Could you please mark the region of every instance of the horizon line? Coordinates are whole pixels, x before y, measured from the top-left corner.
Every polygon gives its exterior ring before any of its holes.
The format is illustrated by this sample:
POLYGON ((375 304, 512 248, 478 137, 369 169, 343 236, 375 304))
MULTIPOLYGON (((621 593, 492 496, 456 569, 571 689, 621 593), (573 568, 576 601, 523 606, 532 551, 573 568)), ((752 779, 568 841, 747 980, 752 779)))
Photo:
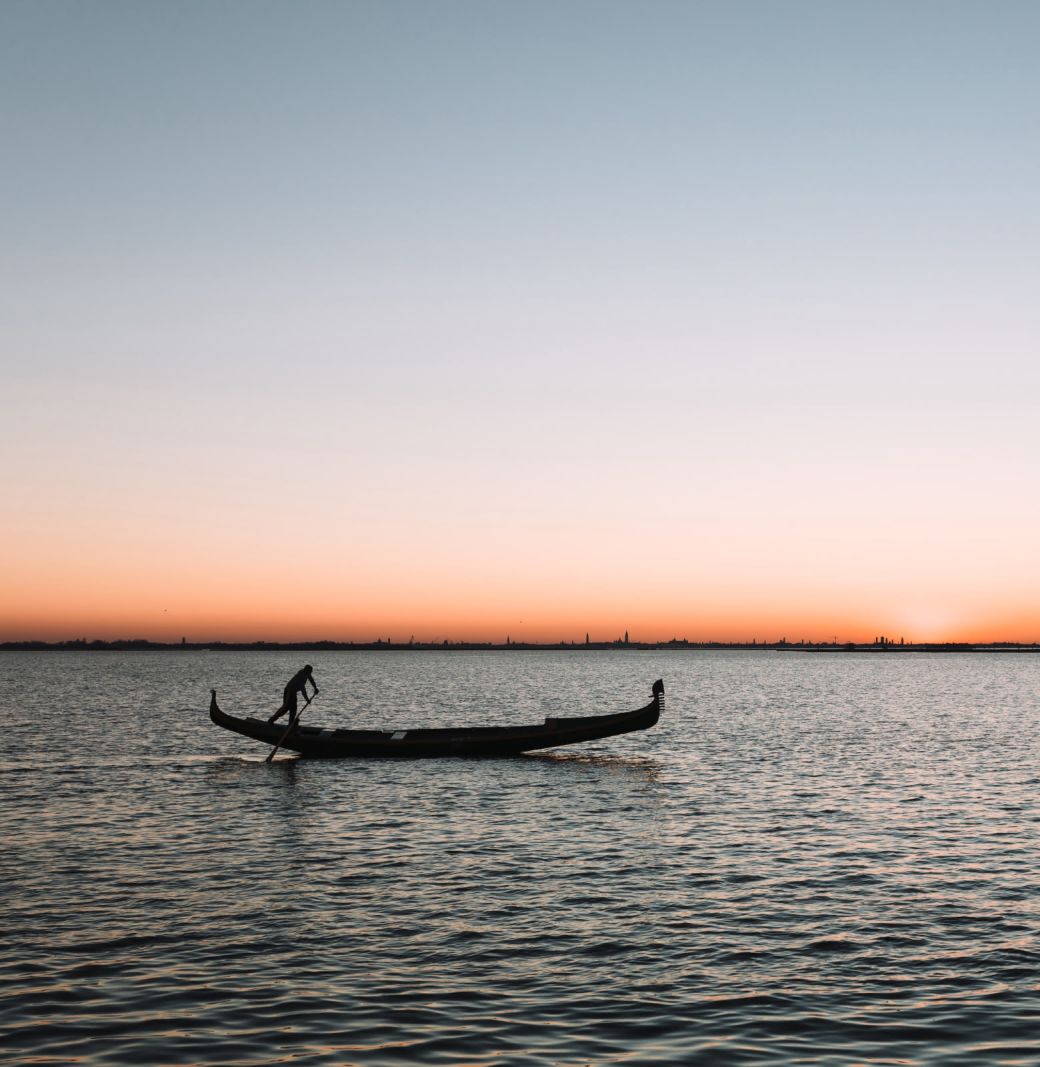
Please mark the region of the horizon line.
POLYGON ((396 642, 379 638, 369 641, 344 641, 329 639, 287 641, 223 639, 199 641, 157 641, 147 638, 86 639, 80 638, 51 641, 36 639, 9 640, 0 642, 0 651, 97 651, 170 650, 198 651, 213 650, 238 651, 336 651, 539 650, 709 650, 713 649, 762 650, 875 651, 879 652, 948 650, 969 651, 1029 650, 1040 651, 1040 643, 1006 640, 970 641, 932 641, 914 642, 877 637, 873 642, 841 641, 790 641, 784 638, 774 641, 712 639, 696 641, 680 638, 648 641, 630 638, 626 632, 625 637, 607 641, 593 641, 586 636, 585 641, 515 641, 510 638, 503 642, 445 638, 441 640, 396 642))

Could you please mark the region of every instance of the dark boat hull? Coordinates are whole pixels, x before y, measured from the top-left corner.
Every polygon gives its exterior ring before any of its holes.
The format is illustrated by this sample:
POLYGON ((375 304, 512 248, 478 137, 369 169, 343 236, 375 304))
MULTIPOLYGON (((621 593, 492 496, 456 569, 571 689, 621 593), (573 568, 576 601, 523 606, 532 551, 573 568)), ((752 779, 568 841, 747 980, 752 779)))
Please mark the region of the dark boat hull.
POLYGON ((226 714, 218 707, 215 690, 211 691, 210 718, 216 725, 272 746, 281 742, 281 748, 294 751, 306 757, 323 759, 352 758, 507 757, 530 751, 591 741, 650 728, 658 722, 664 699, 663 681, 654 682, 652 702, 632 712, 572 718, 547 718, 544 723, 527 726, 400 730, 396 731, 342 730, 300 724, 282 740, 286 727, 284 722, 272 724, 252 717, 242 718, 226 714))

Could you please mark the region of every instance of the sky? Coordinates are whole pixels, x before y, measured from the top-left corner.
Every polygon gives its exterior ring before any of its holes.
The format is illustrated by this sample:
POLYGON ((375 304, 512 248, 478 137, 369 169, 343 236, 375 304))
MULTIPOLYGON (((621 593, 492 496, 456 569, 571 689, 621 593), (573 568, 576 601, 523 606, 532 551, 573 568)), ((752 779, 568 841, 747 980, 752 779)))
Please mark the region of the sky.
POLYGON ((0 640, 137 637, 192 640, 612 640, 627 629, 634 640, 1040 640, 1040 64, 1040 5, 1030 2, 473 2, 4 2, 0 7, 0 383, 0 640))

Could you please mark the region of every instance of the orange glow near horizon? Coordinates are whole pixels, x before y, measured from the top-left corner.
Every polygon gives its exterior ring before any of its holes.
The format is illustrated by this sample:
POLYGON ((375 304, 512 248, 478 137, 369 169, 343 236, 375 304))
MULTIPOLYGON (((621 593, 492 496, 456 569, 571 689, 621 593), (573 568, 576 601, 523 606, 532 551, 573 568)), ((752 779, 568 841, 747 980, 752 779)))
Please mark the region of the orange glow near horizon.
POLYGON ((523 505, 489 482, 473 503, 455 488, 417 525, 413 505, 385 501, 374 522, 307 486, 321 513, 272 512, 266 493, 231 491, 200 506, 182 486, 176 508, 163 493, 139 498, 133 513, 98 514, 83 503, 74 529, 61 516, 66 499, 17 513, 4 530, 0 641, 142 638, 165 641, 255 640, 420 641, 556 641, 613 640, 627 631, 633 640, 810 641, 869 642, 879 635, 910 641, 1040 641, 1040 591, 1027 535, 1002 539, 993 524, 964 514, 952 540, 943 521, 926 513, 912 524, 857 511, 831 491, 826 512, 794 482, 786 506, 774 486, 758 486, 754 496, 714 496, 710 514, 692 493, 640 514, 634 490, 620 481, 615 497, 559 496, 551 485, 531 489, 523 505))
POLYGON ((623 491, 620 502, 546 501, 544 488, 537 518, 502 495, 474 506, 458 495, 418 527, 404 511, 384 505, 378 526, 358 519, 338 505, 323 504, 322 524, 292 514, 271 514, 266 500, 237 498, 209 508, 201 530, 192 528, 197 508, 143 500, 129 523, 125 515, 84 517, 71 532, 56 510, 22 511, 5 531, 0 641, 141 638, 164 641, 256 640, 419 641, 556 641, 614 640, 627 630, 633 640, 808 641, 870 642, 878 635, 910 641, 1040 641, 1040 593, 1026 537, 1000 544, 996 534, 965 517, 955 542, 927 515, 917 529, 841 513, 832 497, 830 515, 809 513, 800 525, 769 497, 758 515, 731 503, 728 515, 706 515, 681 500, 656 510, 648 527, 623 491), (975 555, 964 556, 969 534, 975 555))
POLYGON ((201 569, 186 568, 157 579, 141 573, 78 575, 55 568, 48 579, 13 587, 0 616, 0 641, 141 638, 160 641, 227 641, 383 640, 520 642, 595 641, 611 641, 627 632, 634 641, 692 640, 749 641, 871 642, 879 634, 898 641, 1037 641, 1040 631, 1033 606, 1019 601, 998 612, 978 594, 955 604, 950 598, 906 598, 892 607, 885 600, 890 590, 855 590, 847 595, 759 580, 742 587, 719 580, 688 578, 669 589, 666 581, 615 577, 613 585, 555 577, 538 586, 524 574, 511 581, 489 575, 455 573, 438 581, 413 570, 384 583, 357 575, 337 580, 322 579, 320 567, 254 579, 247 574, 206 575, 201 569))

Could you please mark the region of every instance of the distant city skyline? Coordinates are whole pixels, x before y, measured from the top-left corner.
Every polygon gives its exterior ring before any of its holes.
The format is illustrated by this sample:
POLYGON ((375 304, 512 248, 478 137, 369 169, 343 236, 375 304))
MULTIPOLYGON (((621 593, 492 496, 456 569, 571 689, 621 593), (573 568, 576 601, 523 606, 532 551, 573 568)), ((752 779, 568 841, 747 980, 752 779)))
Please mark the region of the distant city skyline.
POLYGON ((916 642, 878 637, 869 642, 800 640, 748 641, 690 640, 683 638, 664 640, 646 640, 623 638, 608 640, 511 641, 438 639, 424 640, 411 637, 407 640, 384 639, 337 641, 327 639, 290 641, 248 640, 188 640, 186 636, 177 641, 155 641, 144 638, 123 638, 110 640, 78 638, 48 642, 39 640, 0 641, 0 651, 28 652, 181 651, 337 652, 366 651, 527 651, 531 650, 600 651, 799 651, 822 652, 913 652, 1040 653, 1040 642, 960 641, 916 642))
POLYGON ((645 640, 870 640, 881 632, 919 641, 1039 639, 1040 278, 1040 6, 1023 2, 875 2, 527 3, 78 3, 10 1, 0 6, 0 123, 2 131, 0 279, 5 417, 0 424, 0 639, 343 640, 414 634, 424 639, 557 641, 630 633, 645 640))

